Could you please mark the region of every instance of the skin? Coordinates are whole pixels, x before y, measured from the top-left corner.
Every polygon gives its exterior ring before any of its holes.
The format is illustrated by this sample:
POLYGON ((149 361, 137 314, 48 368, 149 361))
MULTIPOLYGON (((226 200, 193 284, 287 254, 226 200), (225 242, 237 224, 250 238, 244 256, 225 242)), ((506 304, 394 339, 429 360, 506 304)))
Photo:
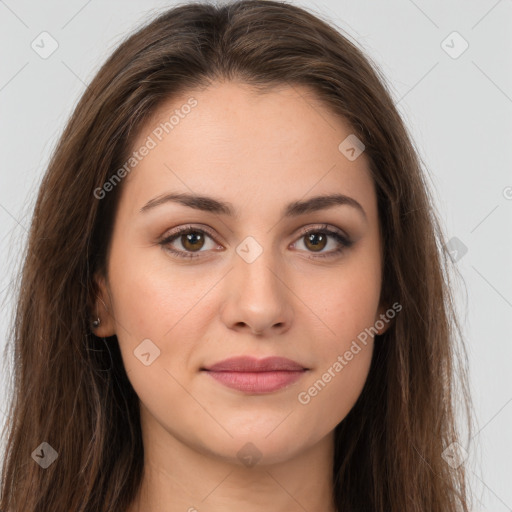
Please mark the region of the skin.
POLYGON ((127 375, 139 397, 145 456, 145 471, 142 488, 128 512, 221 511, 333 511, 331 478, 335 428, 354 406, 368 375, 374 340, 370 337, 366 346, 307 404, 299 403, 298 394, 307 390, 345 353, 361 331, 374 325, 388 307, 380 303, 382 258, 376 196, 365 153, 350 162, 337 147, 352 131, 345 122, 321 105, 310 90, 301 86, 277 88, 266 94, 257 94, 247 85, 234 82, 215 83, 206 89, 187 92, 166 102, 142 129, 132 149, 140 148, 152 130, 193 97, 199 102, 124 179, 108 257, 107 276, 96 276, 100 292, 96 306, 102 323, 95 333, 102 337, 117 335, 127 375), (286 356, 310 369, 296 382, 275 392, 260 394, 229 389, 199 369, 235 355, 286 356), (197 210, 171 201, 141 213, 141 208, 151 199, 171 191, 207 195, 232 204, 236 217, 197 210), (293 218, 282 218, 283 208, 290 202, 337 192, 359 201, 367 217, 350 205, 339 205, 293 218), (177 227, 190 225, 209 228, 214 234, 185 247, 179 235, 170 246, 199 256, 193 259, 175 257, 157 242, 177 227), (316 250, 299 229, 321 230, 322 223, 349 236, 353 245, 330 257, 320 258, 341 246, 332 236, 316 250), (146 367, 133 352, 147 338, 160 350, 159 357, 146 367), (235 249, 250 235, 264 251, 250 264, 235 249), (247 466, 236 454, 249 442, 257 464, 247 466))

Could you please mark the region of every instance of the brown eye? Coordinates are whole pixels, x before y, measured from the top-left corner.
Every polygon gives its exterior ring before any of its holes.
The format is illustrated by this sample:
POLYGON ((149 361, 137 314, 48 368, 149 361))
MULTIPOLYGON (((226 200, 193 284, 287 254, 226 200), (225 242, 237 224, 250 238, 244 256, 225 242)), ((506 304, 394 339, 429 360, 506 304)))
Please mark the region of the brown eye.
POLYGON ((313 251, 320 251, 324 249, 327 244, 328 238, 325 233, 319 232, 314 232, 305 236, 305 246, 313 251))
POLYGON ((313 229, 308 229, 301 231, 300 236, 294 247, 304 252, 309 253, 311 258, 327 258, 339 256, 347 249, 351 247, 354 243, 348 237, 337 230, 334 230, 327 225, 323 225, 313 229))
POLYGON ((169 252, 176 256, 186 258, 196 258, 201 256, 201 253, 205 252, 209 249, 214 249, 218 248, 213 236, 202 229, 186 226, 179 229, 159 242, 159 244, 169 252), (208 247, 208 240, 210 244, 208 247))
POLYGON ((204 234, 198 231, 194 231, 186 234, 181 235, 181 241, 182 245, 186 250, 195 251, 200 250, 204 245, 204 234))

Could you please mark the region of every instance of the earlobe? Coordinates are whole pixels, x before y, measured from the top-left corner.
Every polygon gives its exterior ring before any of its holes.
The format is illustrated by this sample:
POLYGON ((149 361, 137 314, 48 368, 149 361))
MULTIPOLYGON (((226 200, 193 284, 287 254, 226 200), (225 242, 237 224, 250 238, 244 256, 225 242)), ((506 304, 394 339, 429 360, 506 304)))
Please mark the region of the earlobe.
POLYGON ((107 337, 115 335, 115 325, 113 317, 109 291, 105 277, 98 274, 94 276, 93 283, 93 296, 91 301, 92 305, 90 308, 90 322, 91 330, 97 337, 107 337))
POLYGON ((377 316, 376 314, 374 326, 378 330, 377 335, 381 335, 385 333, 388 329, 392 323, 392 319, 386 313, 389 309, 386 305, 381 303, 378 309, 377 316))

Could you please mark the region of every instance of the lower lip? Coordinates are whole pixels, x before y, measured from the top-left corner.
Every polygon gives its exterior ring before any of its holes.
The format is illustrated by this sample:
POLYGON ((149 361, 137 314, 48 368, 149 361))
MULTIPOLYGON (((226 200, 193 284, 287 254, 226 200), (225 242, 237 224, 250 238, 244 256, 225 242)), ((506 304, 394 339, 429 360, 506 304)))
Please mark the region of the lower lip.
POLYGON ((206 371, 209 375, 226 386, 231 388, 250 393, 266 393, 276 391, 285 387, 295 382, 304 375, 305 370, 299 371, 279 371, 257 372, 243 372, 221 371, 206 371))

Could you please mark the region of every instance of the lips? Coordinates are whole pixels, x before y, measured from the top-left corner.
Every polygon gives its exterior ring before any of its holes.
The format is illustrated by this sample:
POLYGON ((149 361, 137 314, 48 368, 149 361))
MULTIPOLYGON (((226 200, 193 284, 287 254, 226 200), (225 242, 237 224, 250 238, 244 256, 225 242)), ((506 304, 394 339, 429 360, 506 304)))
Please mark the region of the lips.
POLYGON ((281 357, 269 357, 262 359, 243 356, 228 359, 201 369, 222 384, 230 388, 249 393, 256 394, 273 392, 293 384, 309 370, 302 365, 289 359, 281 357))
POLYGON ((296 362, 286 358, 280 357, 269 357, 262 359, 258 359, 246 356, 234 357, 217 363, 203 369, 210 371, 254 372, 287 371, 300 371, 308 369, 296 362))

